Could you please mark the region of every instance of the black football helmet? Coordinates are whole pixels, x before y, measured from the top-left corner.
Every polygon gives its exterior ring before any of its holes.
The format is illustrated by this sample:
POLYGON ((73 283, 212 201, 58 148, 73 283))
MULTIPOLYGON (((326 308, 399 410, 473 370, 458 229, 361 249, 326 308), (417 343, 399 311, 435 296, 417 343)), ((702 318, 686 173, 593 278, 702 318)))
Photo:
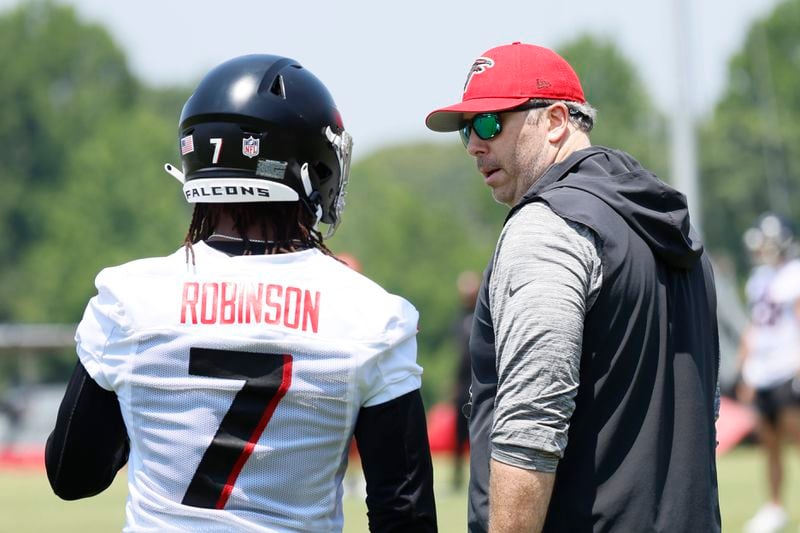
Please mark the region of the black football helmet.
POLYGON ((179 123, 179 145, 183 172, 168 164, 165 169, 184 184, 184 194, 190 203, 217 203, 302 201, 319 221, 329 224, 327 237, 331 235, 340 222, 349 170, 352 140, 344 129, 341 117, 329 92, 319 79, 293 59, 271 55, 246 55, 222 63, 204 77, 183 107, 179 123))

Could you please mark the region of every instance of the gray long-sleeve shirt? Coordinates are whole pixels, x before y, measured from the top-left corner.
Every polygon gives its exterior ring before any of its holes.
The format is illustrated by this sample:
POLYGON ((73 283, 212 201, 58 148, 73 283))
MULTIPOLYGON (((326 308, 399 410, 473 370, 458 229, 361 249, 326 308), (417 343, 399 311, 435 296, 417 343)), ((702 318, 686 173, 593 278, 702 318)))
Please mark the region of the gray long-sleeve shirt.
POLYGON ((524 207, 509 220, 502 232, 495 251, 494 268, 489 289, 490 303, 496 337, 498 385, 491 436, 492 459, 519 467, 553 473, 566 447, 568 430, 578 386, 584 319, 601 288, 602 267, 595 234, 585 226, 562 219, 542 203, 533 203, 524 207))

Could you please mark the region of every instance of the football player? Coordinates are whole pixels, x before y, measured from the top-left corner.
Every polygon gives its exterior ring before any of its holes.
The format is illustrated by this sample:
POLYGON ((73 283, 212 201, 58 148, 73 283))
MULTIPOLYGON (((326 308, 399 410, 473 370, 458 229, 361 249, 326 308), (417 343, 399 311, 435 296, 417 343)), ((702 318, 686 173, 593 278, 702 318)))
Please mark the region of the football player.
POLYGON ((742 336, 737 363, 742 379, 737 393, 741 399, 753 404, 758 415, 758 435, 766 459, 769 498, 746 524, 744 530, 748 533, 780 531, 789 523, 789 514, 784 506, 782 488, 784 474, 783 441, 800 442, 800 261, 796 257, 796 246, 793 229, 788 221, 775 213, 768 212, 761 215, 742 237, 753 264, 745 289, 750 318, 742 336))
POLYGON ((93 496, 108 487, 121 467, 128 463, 127 531, 339 531, 343 528, 342 485, 351 439, 356 439, 366 480, 369 523, 372 531, 435 531, 436 524, 431 461, 420 389, 422 368, 416 362, 417 311, 408 301, 393 295, 337 259, 324 243, 341 221, 352 143, 328 89, 310 72, 293 59, 269 55, 247 55, 230 60, 209 71, 184 106, 178 127, 182 170, 167 164, 165 169, 183 184, 183 195, 195 208, 183 248, 170 255, 140 260, 102 270, 96 279, 97 295, 90 300, 76 334, 78 360, 46 447, 47 474, 55 493, 66 500, 93 496))

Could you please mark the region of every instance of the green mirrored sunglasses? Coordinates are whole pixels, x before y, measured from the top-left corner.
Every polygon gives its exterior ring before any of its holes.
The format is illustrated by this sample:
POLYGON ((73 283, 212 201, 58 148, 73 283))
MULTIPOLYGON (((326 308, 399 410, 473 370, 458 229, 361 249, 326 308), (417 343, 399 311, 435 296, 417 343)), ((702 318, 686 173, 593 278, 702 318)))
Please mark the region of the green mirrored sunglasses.
POLYGON ((472 130, 481 140, 488 140, 493 138, 500 134, 502 130, 502 125, 500 115, 502 113, 521 111, 537 108, 542 108, 550 106, 550 103, 538 102, 529 102, 517 107, 505 111, 481 113, 466 121, 459 131, 462 141, 465 147, 468 145, 472 130))

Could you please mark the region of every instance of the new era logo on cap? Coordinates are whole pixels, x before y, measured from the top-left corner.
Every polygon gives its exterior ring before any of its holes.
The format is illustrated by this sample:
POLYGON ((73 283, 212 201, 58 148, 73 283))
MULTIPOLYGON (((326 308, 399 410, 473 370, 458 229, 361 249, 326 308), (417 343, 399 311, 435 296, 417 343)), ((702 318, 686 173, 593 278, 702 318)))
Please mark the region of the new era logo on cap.
POLYGON ((435 131, 455 131, 461 126, 463 114, 499 111, 514 108, 534 98, 574 101, 582 103, 586 102, 578 76, 569 64, 555 52, 544 47, 516 42, 488 50, 475 61, 468 72, 461 103, 434 110, 426 119, 426 126, 435 131))

